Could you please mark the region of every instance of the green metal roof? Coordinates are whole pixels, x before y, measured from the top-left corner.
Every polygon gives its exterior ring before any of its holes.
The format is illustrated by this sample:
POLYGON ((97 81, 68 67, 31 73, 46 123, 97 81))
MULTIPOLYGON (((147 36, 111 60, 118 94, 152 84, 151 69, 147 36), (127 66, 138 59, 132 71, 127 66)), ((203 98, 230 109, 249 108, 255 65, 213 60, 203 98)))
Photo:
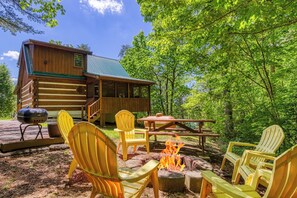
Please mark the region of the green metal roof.
POLYGON ((128 74, 122 66, 118 61, 114 59, 110 59, 97 56, 89 55, 87 57, 87 73, 88 73, 101 76, 112 76, 119 77, 130 78, 128 74))

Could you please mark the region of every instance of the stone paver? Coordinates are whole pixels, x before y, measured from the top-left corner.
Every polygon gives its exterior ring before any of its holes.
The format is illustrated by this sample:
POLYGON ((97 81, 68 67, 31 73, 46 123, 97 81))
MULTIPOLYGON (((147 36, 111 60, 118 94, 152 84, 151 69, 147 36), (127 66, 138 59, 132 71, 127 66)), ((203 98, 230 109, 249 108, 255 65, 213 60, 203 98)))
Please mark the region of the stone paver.
MULTIPOLYGON (((7 143, 16 142, 20 141, 21 136, 20 129, 20 122, 16 120, 0 120, 0 145, 1 143, 3 144, 7 143)), ((34 140, 38 132, 38 127, 36 126, 29 126, 26 130, 24 134, 24 139, 27 140, 34 140)), ((42 127, 42 132, 43 138, 49 138, 48 131, 47 127, 42 127)), ((25 129, 23 128, 27 125, 23 125, 22 128, 25 129)), ((40 136, 40 134, 38 138, 42 138, 40 136)))

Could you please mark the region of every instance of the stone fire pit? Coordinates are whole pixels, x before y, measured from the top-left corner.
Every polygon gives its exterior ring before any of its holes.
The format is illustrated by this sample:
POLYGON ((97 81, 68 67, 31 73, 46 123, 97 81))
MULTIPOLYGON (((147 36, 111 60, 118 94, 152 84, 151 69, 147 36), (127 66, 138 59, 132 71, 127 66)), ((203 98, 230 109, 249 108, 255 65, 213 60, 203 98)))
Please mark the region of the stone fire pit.
POLYGON ((170 171, 162 169, 158 171, 159 189, 160 190, 166 192, 182 192, 184 189, 185 185, 185 176, 183 172, 171 171, 170 171))
MULTIPOLYGON (((196 156, 188 156, 180 155, 185 165, 185 169, 181 172, 175 171, 168 171, 164 169, 159 170, 158 174, 159 180, 159 190, 166 192, 184 192, 185 188, 191 191, 196 193, 200 192, 201 184, 202 180, 201 171, 204 170, 214 170, 211 164, 205 160, 196 156)), ((153 153, 147 154, 145 153, 133 156, 130 159, 123 163, 128 167, 136 170, 137 169, 148 161, 154 159, 159 161, 161 157, 159 153, 153 153)))

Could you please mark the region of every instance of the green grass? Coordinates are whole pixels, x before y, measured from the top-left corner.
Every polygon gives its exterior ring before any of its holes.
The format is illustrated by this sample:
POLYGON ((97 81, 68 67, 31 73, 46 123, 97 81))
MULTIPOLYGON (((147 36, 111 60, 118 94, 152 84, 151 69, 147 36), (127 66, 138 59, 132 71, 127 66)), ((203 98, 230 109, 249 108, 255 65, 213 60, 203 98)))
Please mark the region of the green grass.
POLYGON ((0 120, 12 120, 14 118, 8 117, 0 117, 0 120))
MULTIPOLYGON (((112 139, 115 140, 119 140, 119 133, 115 131, 114 130, 115 126, 109 126, 105 127, 99 127, 104 133, 112 139)), ((199 142, 199 138, 197 137, 188 137, 182 136, 181 139, 182 142, 187 143, 199 142)), ((162 135, 158 135, 157 138, 158 141, 164 141, 164 142, 169 139, 175 140, 174 139, 176 138, 170 137, 172 136, 162 135)), ((150 139, 150 141, 154 141, 154 136, 151 136, 150 139)), ((142 134, 138 135, 141 136, 141 135, 142 134)))
POLYGON ((46 121, 45 123, 41 123, 42 127, 48 127, 48 123, 46 121))
POLYGON ((112 139, 114 140, 115 139, 119 139, 119 133, 115 131, 114 130, 115 127, 113 126, 109 126, 105 127, 100 127, 98 128, 102 129, 103 132, 112 139))

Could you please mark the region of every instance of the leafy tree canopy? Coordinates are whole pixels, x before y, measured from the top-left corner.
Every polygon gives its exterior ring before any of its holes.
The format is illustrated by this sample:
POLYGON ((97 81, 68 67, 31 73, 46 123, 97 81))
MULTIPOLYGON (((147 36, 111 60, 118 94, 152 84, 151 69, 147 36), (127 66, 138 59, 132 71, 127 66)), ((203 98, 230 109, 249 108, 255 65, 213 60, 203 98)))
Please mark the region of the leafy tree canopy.
MULTIPOLYGON (((163 77, 160 89, 169 94, 174 91, 174 100, 168 103, 176 102, 178 96, 183 95, 178 99, 183 101, 184 105, 178 105, 174 103, 175 112, 179 112, 178 116, 182 117, 184 110, 193 118, 212 118, 217 120, 216 131, 220 132, 224 138, 229 139, 251 141, 260 136, 263 129, 272 124, 278 124, 283 127, 287 138, 288 146, 296 141, 296 119, 297 115, 296 106, 296 84, 297 78, 296 74, 297 60, 296 54, 297 18, 296 12, 297 6, 297 1, 269 0, 256 1, 246 0, 231 1, 227 0, 208 1, 202 0, 170 0, 166 1, 160 0, 138 0, 142 14, 147 22, 151 22, 153 26, 153 32, 148 35, 146 42, 147 47, 145 53, 149 55, 146 62, 154 60, 154 70, 163 77), (183 94, 182 89, 177 89, 176 85, 183 84, 191 88, 191 94, 183 94), (166 79, 170 81, 177 79, 175 86, 167 86, 166 79), (172 71, 176 71, 179 75, 172 75, 172 71)), ((139 45, 132 44, 136 54, 140 53, 139 45)), ((122 60, 125 62, 126 56, 132 56, 127 52, 122 60)), ((139 71, 133 70, 134 74, 139 71)), ((162 97, 156 95, 157 99, 162 97)), ((125 63, 130 66, 129 62, 125 63)))
POLYGON ((13 83, 10 77, 10 74, 6 65, 2 64, 0 64, 0 118, 7 117, 11 116, 15 107, 15 96, 13 95, 13 91, 14 87, 13 83))
POLYGON ((0 0, 0 27, 5 31, 10 31, 14 36, 18 32, 23 32, 37 34, 44 33, 41 31, 37 30, 32 26, 25 22, 27 20, 32 21, 38 23, 45 24, 50 27, 54 27, 58 25, 58 20, 57 22, 56 17, 60 12, 63 16, 66 12, 60 2, 62 0, 0 0))

